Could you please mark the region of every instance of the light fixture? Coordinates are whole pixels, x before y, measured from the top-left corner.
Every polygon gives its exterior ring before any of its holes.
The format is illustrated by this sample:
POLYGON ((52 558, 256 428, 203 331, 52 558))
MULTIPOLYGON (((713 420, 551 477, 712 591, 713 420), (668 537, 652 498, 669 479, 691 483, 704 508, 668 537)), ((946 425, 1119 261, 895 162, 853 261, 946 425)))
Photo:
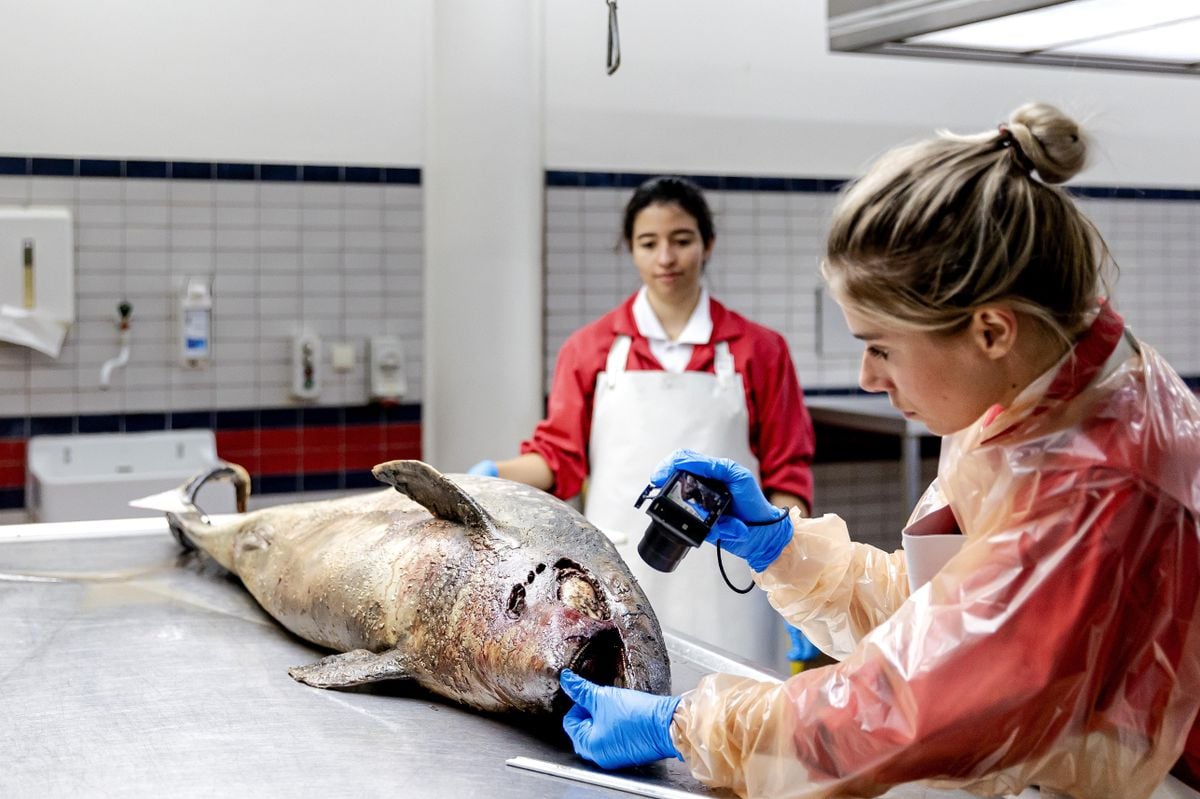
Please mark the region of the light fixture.
POLYGON ((1193 0, 973 0, 828 0, 830 50, 1142 71, 1200 75, 1200 2, 1193 0))

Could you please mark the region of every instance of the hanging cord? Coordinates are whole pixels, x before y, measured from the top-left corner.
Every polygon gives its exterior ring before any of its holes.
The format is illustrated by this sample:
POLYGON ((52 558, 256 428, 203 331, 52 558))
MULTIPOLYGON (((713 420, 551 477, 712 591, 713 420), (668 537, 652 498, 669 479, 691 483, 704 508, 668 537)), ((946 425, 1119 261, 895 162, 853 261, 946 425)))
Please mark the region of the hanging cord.
MULTIPOLYGON (((722 549, 719 537, 716 542, 718 566, 721 574, 726 584, 730 589, 739 594, 747 594, 756 586, 753 580, 746 588, 741 589, 733 585, 725 572, 722 560, 722 549)), ((790 515, 788 510, 781 508, 781 515, 773 519, 756 522, 742 522, 749 527, 754 527, 767 526, 778 523, 790 515)))
POLYGON ((621 55, 616 0, 606 0, 609 9, 608 20, 607 63, 607 74, 611 76, 617 71, 621 62, 621 55))

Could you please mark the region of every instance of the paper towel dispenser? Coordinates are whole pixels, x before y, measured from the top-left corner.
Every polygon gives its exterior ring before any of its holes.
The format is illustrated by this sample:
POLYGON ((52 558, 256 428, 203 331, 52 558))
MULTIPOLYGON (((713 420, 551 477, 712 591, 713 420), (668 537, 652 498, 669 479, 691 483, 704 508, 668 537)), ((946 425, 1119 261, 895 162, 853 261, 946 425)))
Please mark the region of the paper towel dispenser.
POLYGON ((64 338, 75 317, 75 256, 71 212, 65 208, 21 208, 0 208, 0 340, 27 346, 57 359, 64 338))

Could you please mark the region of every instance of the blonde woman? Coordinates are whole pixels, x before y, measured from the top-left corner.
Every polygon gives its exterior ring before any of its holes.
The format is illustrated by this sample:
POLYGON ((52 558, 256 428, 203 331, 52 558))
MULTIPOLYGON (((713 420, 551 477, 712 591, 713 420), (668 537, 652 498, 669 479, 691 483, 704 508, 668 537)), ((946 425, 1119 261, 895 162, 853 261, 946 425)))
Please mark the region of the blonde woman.
POLYGON ((747 559, 777 610, 841 663, 798 675, 781 685, 713 674, 683 697, 661 697, 594 685, 564 671, 562 687, 576 703, 563 722, 580 754, 608 768, 677 755, 701 781, 756 797, 872 796, 900 783, 926 779, 984 794, 1016 793, 1026 787, 1088 799, 1141 799, 1171 772, 1194 789, 1200 787, 1200 619, 1200 403, 1157 352, 1132 336, 1111 304, 1101 299, 1108 254, 1098 233, 1057 184, 1075 175, 1084 163, 1087 145, 1076 123, 1047 105, 1019 108, 1005 125, 977 136, 943 136, 887 154, 844 194, 834 216, 822 272, 853 333, 865 343, 859 383, 944 436, 938 476, 913 511, 903 550, 890 554, 852 541, 838 516, 804 519, 777 512, 737 464, 684 451, 672 454, 653 477, 658 484, 679 467, 727 482, 735 500, 713 532, 726 550, 747 559))

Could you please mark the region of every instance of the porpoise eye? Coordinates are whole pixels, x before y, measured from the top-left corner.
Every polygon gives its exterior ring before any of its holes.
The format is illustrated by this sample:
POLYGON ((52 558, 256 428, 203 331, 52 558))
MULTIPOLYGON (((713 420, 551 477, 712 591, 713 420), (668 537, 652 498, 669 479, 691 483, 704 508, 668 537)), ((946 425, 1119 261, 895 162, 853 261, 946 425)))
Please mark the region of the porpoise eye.
POLYGON ((507 615, 513 618, 519 618, 524 611, 526 603, 526 593, 524 585, 515 585, 512 590, 509 597, 506 610, 507 615))

